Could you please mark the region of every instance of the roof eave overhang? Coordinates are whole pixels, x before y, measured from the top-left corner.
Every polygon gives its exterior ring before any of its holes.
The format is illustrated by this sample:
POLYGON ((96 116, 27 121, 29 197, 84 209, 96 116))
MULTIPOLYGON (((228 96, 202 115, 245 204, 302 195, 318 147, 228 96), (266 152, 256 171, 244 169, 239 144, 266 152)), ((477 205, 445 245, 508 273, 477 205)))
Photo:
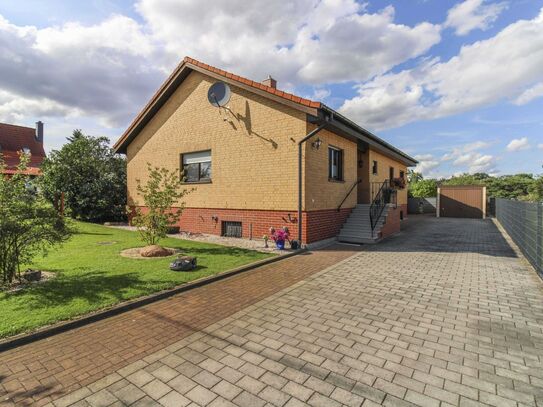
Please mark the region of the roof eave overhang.
POLYGON ((323 105, 316 116, 310 116, 308 121, 315 123, 320 123, 326 117, 331 118, 327 127, 336 133, 355 142, 362 141, 375 149, 392 157, 403 163, 408 167, 417 165, 418 161, 394 147, 369 131, 356 124, 344 116, 332 109, 323 105))
POLYGON ((303 112, 311 116, 318 116, 318 108, 306 106, 248 85, 200 67, 189 62, 183 61, 174 71, 163 84, 121 137, 114 145, 113 148, 116 153, 126 154, 127 147, 164 104, 191 72, 196 71, 213 78, 277 102, 303 112))

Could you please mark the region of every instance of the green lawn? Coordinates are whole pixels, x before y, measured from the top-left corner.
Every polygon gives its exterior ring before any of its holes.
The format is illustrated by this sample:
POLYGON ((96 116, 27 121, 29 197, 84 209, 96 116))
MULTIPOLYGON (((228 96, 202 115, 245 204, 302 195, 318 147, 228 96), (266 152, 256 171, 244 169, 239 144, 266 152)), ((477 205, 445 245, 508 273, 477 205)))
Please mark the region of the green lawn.
POLYGON ((20 292, 12 293, 0 293, 0 338, 27 331, 58 321, 68 319, 133 298, 182 284, 192 280, 211 275, 266 258, 273 255, 248 250, 169 238, 159 242, 163 246, 181 249, 183 254, 197 256, 198 268, 192 272, 174 272, 169 270, 169 264, 175 256, 157 259, 132 259, 118 255, 122 249, 143 246, 136 232, 114 229, 98 225, 76 222, 77 233, 61 247, 50 251, 46 257, 36 258, 33 268, 55 272, 56 278, 20 292), (117 242, 110 245, 102 242, 117 242))

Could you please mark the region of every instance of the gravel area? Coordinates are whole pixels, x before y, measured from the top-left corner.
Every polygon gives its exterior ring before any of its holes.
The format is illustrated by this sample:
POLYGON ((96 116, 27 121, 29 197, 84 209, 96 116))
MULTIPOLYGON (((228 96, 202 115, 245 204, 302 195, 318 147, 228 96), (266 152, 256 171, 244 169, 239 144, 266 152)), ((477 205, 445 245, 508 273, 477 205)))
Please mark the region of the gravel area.
MULTIPOLYGON (((184 240, 198 241, 232 247, 236 247, 258 251, 260 252, 273 253, 281 255, 291 252, 291 250, 287 248, 281 251, 276 248, 274 242, 270 240, 268 243, 268 248, 264 248, 264 241, 261 239, 255 239, 251 240, 242 238, 225 237, 216 235, 184 232, 181 232, 176 234, 169 234, 168 237, 184 240)), ((123 229, 132 231, 136 231, 135 226, 119 225, 106 225, 106 226, 119 229, 123 229)))

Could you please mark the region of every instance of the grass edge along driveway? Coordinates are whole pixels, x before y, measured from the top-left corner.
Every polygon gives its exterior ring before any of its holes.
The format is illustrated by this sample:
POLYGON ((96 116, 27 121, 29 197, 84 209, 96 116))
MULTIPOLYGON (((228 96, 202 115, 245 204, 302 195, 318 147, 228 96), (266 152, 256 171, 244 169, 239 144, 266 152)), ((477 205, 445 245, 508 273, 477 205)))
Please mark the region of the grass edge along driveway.
POLYGON ((54 272, 56 276, 54 279, 14 293, 0 292, 0 338, 30 331, 40 327, 60 321, 70 319, 132 299, 166 289, 250 263, 275 255, 250 250, 171 238, 164 239, 159 243, 164 246, 180 249, 184 255, 197 256, 198 268, 191 272, 174 272, 169 270, 169 264, 174 257, 151 259, 133 259, 120 256, 120 252, 125 249, 145 245, 139 240, 137 232, 111 228, 94 224, 75 222, 76 232, 70 240, 60 247, 50 251, 47 256, 36 258, 32 268, 54 272))

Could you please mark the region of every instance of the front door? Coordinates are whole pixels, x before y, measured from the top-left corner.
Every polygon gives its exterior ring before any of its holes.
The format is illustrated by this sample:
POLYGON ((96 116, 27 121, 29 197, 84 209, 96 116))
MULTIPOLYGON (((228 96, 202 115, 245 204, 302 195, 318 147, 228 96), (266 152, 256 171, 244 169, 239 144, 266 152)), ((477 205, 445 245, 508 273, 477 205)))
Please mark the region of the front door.
POLYGON ((357 192, 357 204, 365 204, 369 203, 369 190, 370 186, 369 181, 369 164, 368 160, 369 156, 368 151, 363 151, 359 149, 357 155, 357 179, 361 181, 358 185, 357 192))

